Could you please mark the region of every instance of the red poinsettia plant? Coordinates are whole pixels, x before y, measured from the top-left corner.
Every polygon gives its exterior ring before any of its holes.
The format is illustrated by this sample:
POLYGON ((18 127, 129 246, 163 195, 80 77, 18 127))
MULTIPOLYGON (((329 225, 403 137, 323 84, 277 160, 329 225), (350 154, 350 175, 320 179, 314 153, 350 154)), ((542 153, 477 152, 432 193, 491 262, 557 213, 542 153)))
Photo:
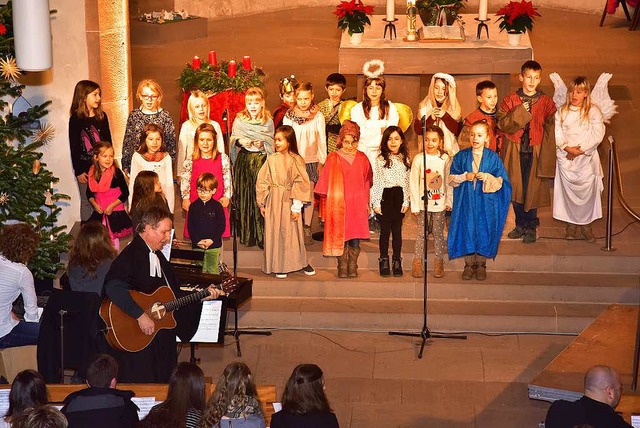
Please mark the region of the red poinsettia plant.
POLYGON ((510 33, 523 33, 527 31, 532 31, 534 17, 541 16, 533 6, 532 3, 525 0, 519 1, 511 1, 496 12, 496 16, 499 16, 498 21, 500 21, 499 25, 500 31, 506 30, 510 33))
POLYGON ((341 1, 333 13, 337 15, 338 19, 338 28, 348 31, 349 35, 356 33, 360 33, 364 32, 364 26, 371 24, 369 17, 373 14, 374 6, 365 6, 361 0, 353 0, 349 1, 341 1))

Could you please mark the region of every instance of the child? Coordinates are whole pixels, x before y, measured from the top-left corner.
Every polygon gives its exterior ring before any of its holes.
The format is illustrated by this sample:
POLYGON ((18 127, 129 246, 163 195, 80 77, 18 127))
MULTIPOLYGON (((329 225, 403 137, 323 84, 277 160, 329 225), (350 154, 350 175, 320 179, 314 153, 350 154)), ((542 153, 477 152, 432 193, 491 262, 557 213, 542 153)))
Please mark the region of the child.
POLYGON ((199 176, 196 182, 196 186, 199 199, 190 204, 188 220, 188 226, 189 234, 194 248, 200 248, 204 250, 204 259, 202 273, 219 274, 218 263, 222 245, 222 235, 225 230, 226 223, 225 214, 222 205, 212 197, 217 191, 218 183, 214 175, 210 173, 206 172, 199 176))
MULTIPOLYGON (((194 141, 194 149, 192 159, 185 159, 183 174, 181 180, 182 208, 189 212, 190 204, 198 200, 199 196, 197 189, 197 178, 205 172, 211 173, 216 177, 218 184, 212 198, 220 203, 224 209, 225 219, 225 227, 222 238, 230 237, 229 216, 228 208, 232 194, 230 163, 228 155, 217 152, 216 132, 211 124, 203 123, 196 130, 194 141)), ((187 216, 184 233, 185 238, 189 236, 187 216)))
POLYGON ((537 89, 540 82, 542 67, 537 61, 527 61, 522 65, 519 77, 521 88, 504 98, 498 110, 498 127, 504 134, 503 148, 501 156, 513 187, 512 203, 515 214, 516 226, 507 236, 511 239, 521 239, 525 243, 534 243, 537 238, 536 230, 539 223, 537 208, 550 205, 549 181, 555 177, 555 146, 554 119, 556 108, 551 98, 537 89))
POLYGON ((260 170, 256 185, 256 197, 261 212, 265 219, 265 231, 263 272, 267 274, 276 273, 276 278, 286 278, 288 272, 301 270, 307 275, 314 275, 315 271, 309 264, 305 247, 301 216, 301 211, 304 203, 310 201, 310 182, 305 167, 304 161, 298 152, 295 132, 291 126, 283 125, 276 130, 275 137, 275 145, 276 153, 270 155, 260 170))
POLYGON ((210 105, 208 97, 201 90, 195 90, 190 94, 187 104, 188 115, 189 119, 183 123, 179 134, 176 167, 176 175, 181 178, 184 160, 191 157, 193 152, 195 130, 201 123, 209 123, 213 126, 217 134, 217 148, 220 153, 225 153, 224 142, 223 135, 219 123, 210 119, 210 105))
POLYGON ((490 141, 490 129, 486 121, 478 121, 471 125, 471 139, 472 147, 459 152, 452 160, 448 182, 454 189, 452 216, 448 237, 448 248, 449 260, 464 256, 465 266, 462 275, 462 280, 470 280, 475 276, 478 281, 486 280, 486 258, 495 258, 508 211, 511 194, 511 185, 499 155, 484 146, 490 141))
MULTIPOLYGON (((456 84, 455 79, 451 75, 444 73, 437 73, 432 76, 427 96, 419 103, 419 109, 418 118, 425 118, 427 126, 434 124, 442 129, 444 134, 444 149, 451 158, 460 150, 459 149, 456 137, 460 130, 461 108, 456 95, 456 84)), ((422 131, 415 130, 419 133, 422 131)))
POLYGON ((124 172, 128 174, 130 170, 132 156, 140 140, 140 135, 143 131, 145 124, 154 123, 160 126, 163 131, 163 140, 172 159, 175 158, 176 150, 176 140, 174 123, 169 113, 161 107, 163 96, 163 92, 158 82, 153 79, 143 79, 138 85, 136 93, 137 97, 140 102, 140 107, 132 111, 128 118, 125 131, 122 148, 122 167, 124 172))
POLYGON ((127 214, 124 205, 127 201, 129 192, 123 172, 114 164, 114 149, 110 142, 101 141, 94 145, 93 154, 93 164, 89 171, 88 178, 88 186, 86 194, 89 201, 95 209, 88 221, 95 220, 103 223, 108 229, 115 248, 119 250, 119 238, 129 236, 132 232, 132 225, 131 220, 127 214))
POLYGON ((393 276, 402 276, 401 254, 402 244, 402 222, 405 214, 409 207, 409 182, 410 160, 404 134, 398 126, 390 126, 384 132, 382 138, 381 153, 376 159, 373 172, 373 185, 371 193, 371 201, 373 210, 378 216, 380 223, 380 231, 379 248, 380 252, 379 265, 380 276, 387 277, 391 275, 388 252, 390 234, 392 238, 393 253, 392 254, 393 276))
POLYGON ((117 254, 106 228, 97 221, 85 223, 81 228, 80 232, 74 241, 73 246, 70 251, 70 258, 68 266, 68 273, 70 289, 74 291, 93 292, 102 296, 104 279, 111 265, 117 254))
POLYGON ((247 90, 245 97, 245 110, 238 114, 233 124, 230 153, 232 162, 234 166, 234 183, 236 194, 236 215, 234 219, 237 233, 241 244, 249 247, 257 245, 263 249, 264 237, 264 221, 255 198, 256 180, 258 174, 268 155, 273 154, 273 136, 274 132, 273 123, 269 112, 265 107, 264 92, 259 88, 255 87, 247 90))
POLYGON ((461 150, 470 147, 470 140, 469 133, 471 124, 483 119, 486 120, 490 128, 490 139, 489 148, 499 154, 501 153, 502 137, 496 127, 496 123, 498 94, 496 85, 492 81, 486 80, 479 82, 476 86, 476 94, 479 107, 465 118, 458 140, 458 145, 461 150))
POLYGON ((291 76, 282 78, 279 83, 279 92, 282 104, 275 109, 273 114, 273 118, 275 129, 276 129, 282 125, 284 117, 288 110, 292 109, 295 105, 295 91, 299 86, 299 82, 292 74, 291 76))
POLYGON ((134 182, 130 207, 130 218, 131 216, 134 231, 138 232, 139 224, 143 213, 153 206, 158 206, 168 210, 169 208, 161 186, 159 176, 153 171, 141 171, 136 177, 134 182))
POLYGON ((328 154, 336 150, 336 144, 341 125, 340 120, 340 111, 343 104, 342 96, 346 86, 346 80, 345 76, 339 73, 332 73, 326 78, 325 89, 329 97, 317 104, 318 108, 323 115, 325 120, 325 131, 327 139, 327 146, 328 154))
MULTIPOLYGON (((302 84, 295 90, 296 102, 295 106, 286 112, 283 123, 292 127, 295 131, 300 155, 304 160, 307 173, 312 184, 311 191, 318 180, 318 176, 327 157, 327 152, 324 117, 319 111, 318 106, 313 102, 314 96, 312 84, 308 82, 302 84)), ((311 225, 314 209, 313 201, 305 205, 303 216, 305 244, 310 245, 314 243, 311 232, 311 225)))
POLYGON ((357 262, 360 252, 359 239, 369 239, 370 235, 368 224, 368 218, 370 211, 370 189, 372 185, 372 170, 368 159, 358 148, 358 143, 360 136, 360 129, 354 121, 346 120, 342 125, 337 144, 338 150, 329 154, 327 158, 326 167, 322 169, 314 192, 321 197, 326 198, 326 206, 323 248, 323 256, 336 256, 338 263, 338 278, 354 278, 358 276, 357 269, 357 262))
POLYGON ((580 234, 590 243, 597 241, 590 228, 593 221, 602 217, 601 194, 603 187, 603 173, 597 149, 605 134, 604 118, 599 108, 591 102, 591 90, 589 82, 586 77, 578 76, 569 83, 566 102, 555 114, 555 129, 557 161, 553 205, 553 218, 567 222, 565 239, 575 239, 578 224, 580 226, 580 234))
POLYGON ((163 133, 161 127, 155 124, 146 124, 140 136, 140 141, 138 149, 133 155, 131 165, 129 186, 130 190, 129 201, 129 206, 131 210, 132 204, 133 188, 137 175, 142 171, 153 171, 158 175, 161 186, 171 214, 174 210, 174 190, 173 181, 172 162, 163 140, 163 133))
POLYGON ((372 168, 379 153, 383 131, 390 126, 397 126, 399 122, 399 114, 393 103, 387 100, 385 94, 386 82, 383 75, 384 69, 384 62, 377 60, 373 60, 366 63, 363 70, 366 77, 363 90, 363 101, 355 105, 351 111, 351 120, 359 125, 361 135, 358 149, 366 155, 372 168))
POLYGON ((421 278, 423 274, 423 261, 426 256, 424 242, 426 237, 424 236, 425 208, 424 201, 426 196, 427 204, 427 221, 433 234, 435 255, 433 271, 433 277, 440 278, 444 276, 444 253, 445 247, 444 232, 446 211, 450 211, 452 202, 450 196, 448 181, 448 171, 450 158, 443 148, 444 134, 441 128, 435 125, 429 125, 426 129, 424 147, 424 153, 418 153, 413 159, 410 178, 411 188, 411 212, 418 216, 418 235, 416 239, 415 249, 412 267, 412 277, 421 278), (425 173, 427 181, 427 188, 425 193, 424 185, 425 173))
POLYGON ((93 145, 100 141, 112 141, 108 118, 101 106, 101 89, 97 83, 87 80, 82 80, 76 84, 70 110, 69 127, 68 133, 72 163, 80 194, 80 209, 81 221, 86 222, 91 215, 93 208, 86 197, 86 192, 88 176, 88 172, 93 162, 93 145))

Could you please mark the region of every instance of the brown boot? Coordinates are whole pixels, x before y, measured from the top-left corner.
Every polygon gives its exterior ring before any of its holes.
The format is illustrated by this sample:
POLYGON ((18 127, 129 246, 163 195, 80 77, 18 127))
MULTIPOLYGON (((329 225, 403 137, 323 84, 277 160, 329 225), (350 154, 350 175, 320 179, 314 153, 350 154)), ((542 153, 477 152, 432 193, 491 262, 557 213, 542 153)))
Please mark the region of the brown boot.
POLYGON ((416 278, 421 278, 423 275, 423 264, 422 259, 418 258, 414 258, 412 262, 412 276, 416 278))
POLYGON ((565 239, 570 240, 574 240, 576 239, 577 225, 569 223, 568 222, 566 226, 565 239))
POLYGON ((592 232, 592 228, 590 224, 588 225, 581 226, 581 233, 584 238, 588 243, 592 243, 596 242, 596 239, 592 232))
POLYGON ((347 272, 347 276, 350 278, 354 278, 358 276, 357 269, 358 267, 357 262, 361 249, 347 246, 349 257, 348 255, 347 272))
POLYGON ((434 258, 434 263, 433 276, 436 278, 442 278, 444 275, 444 261, 445 260, 436 258, 435 260, 434 258))
POLYGON ((486 258, 482 256, 477 255, 476 258, 476 278, 478 281, 482 281, 486 280, 487 275, 486 272, 486 258))
POLYGON ((336 257, 338 262, 338 277, 341 278, 347 278, 348 276, 347 268, 348 262, 348 250, 346 246, 343 250, 343 252, 342 256, 340 256, 336 257))
POLYGON ((476 273, 475 261, 475 257, 473 256, 465 256, 465 265, 464 269, 462 273, 462 279, 465 280, 472 280, 476 273))

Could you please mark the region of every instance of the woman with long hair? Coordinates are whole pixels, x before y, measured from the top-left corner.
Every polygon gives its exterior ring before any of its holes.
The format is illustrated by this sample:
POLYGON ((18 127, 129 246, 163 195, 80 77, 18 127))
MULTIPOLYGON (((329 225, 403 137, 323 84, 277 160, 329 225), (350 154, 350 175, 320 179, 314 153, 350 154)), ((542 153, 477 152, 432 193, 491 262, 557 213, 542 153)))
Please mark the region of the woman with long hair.
POLYGON ((9 407, 4 417, 5 422, 10 423, 24 413, 26 409, 38 407, 47 404, 47 391, 45 381, 41 374, 34 370, 29 369, 18 373, 13 381, 9 395, 9 407))
POLYGON ((315 428, 335 428, 339 427, 337 419, 331 409, 325 393, 324 379, 322 370, 316 364, 300 364, 293 371, 285 387, 282 399, 282 410, 274 414, 271 421, 271 428, 292 428, 296 427, 315 428))
POLYGON ((212 428, 265 428, 266 426, 257 396, 257 390, 253 380, 251 372, 247 365, 241 362, 229 363, 217 382, 215 390, 206 407, 202 421, 201 427, 212 428))
POLYGON ((117 256, 117 252, 112 242, 107 229, 99 222, 94 221, 85 223, 82 227, 79 234, 75 240, 70 252, 70 259, 68 267, 69 285, 73 291, 94 292, 101 295, 105 276, 109 269, 113 260, 117 256))

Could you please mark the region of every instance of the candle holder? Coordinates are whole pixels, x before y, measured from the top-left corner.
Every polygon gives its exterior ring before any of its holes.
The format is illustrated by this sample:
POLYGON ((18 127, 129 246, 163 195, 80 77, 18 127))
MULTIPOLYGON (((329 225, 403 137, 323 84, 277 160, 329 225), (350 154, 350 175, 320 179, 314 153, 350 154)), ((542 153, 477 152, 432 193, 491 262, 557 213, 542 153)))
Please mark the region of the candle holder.
POLYGON ((491 18, 487 18, 482 20, 478 18, 473 19, 479 22, 477 29, 477 39, 481 40, 481 33, 483 28, 484 28, 486 33, 487 39, 489 39, 489 32, 488 25, 485 23, 491 20, 491 18))
POLYGON ((390 41, 397 37, 397 32, 396 27, 394 23, 399 20, 398 19, 397 17, 390 21, 385 18, 381 20, 387 23, 386 24, 384 28, 383 39, 386 39, 387 31, 389 30, 390 41))

